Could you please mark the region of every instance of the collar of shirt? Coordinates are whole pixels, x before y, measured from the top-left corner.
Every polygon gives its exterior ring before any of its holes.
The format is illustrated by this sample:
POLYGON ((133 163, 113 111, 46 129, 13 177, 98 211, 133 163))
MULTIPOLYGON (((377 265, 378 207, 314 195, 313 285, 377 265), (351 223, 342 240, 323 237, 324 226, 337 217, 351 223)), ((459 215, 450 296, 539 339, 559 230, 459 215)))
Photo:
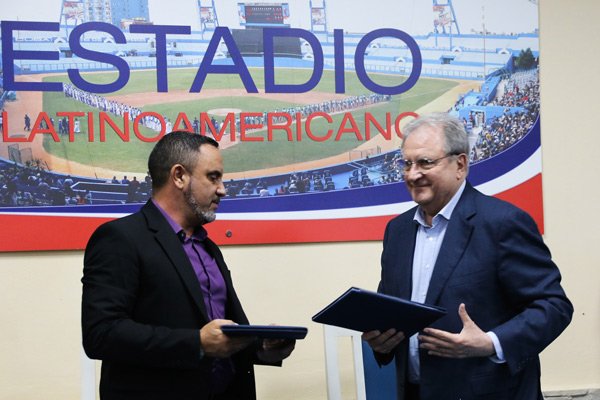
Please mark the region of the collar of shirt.
MULTIPOLYGON (((186 235, 184 230, 153 198, 152 200, 153 204, 154 204, 165 218, 182 243, 186 241, 186 235)), ((207 232, 201 225, 195 228, 194 232, 190 238, 201 242, 207 238, 207 232)))
MULTIPOLYGON (((466 181, 463 181, 461 185, 457 191, 451 199, 442 209, 438 214, 436 214, 432 220, 432 226, 435 226, 441 217, 442 217, 449 221, 452 214, 461 196, 464 191, 466 185, 466 181)), ((429 227, 425 221, 422 208, 419 206, 417 210, 413 219, 419 224, 425 227, 429 227)))

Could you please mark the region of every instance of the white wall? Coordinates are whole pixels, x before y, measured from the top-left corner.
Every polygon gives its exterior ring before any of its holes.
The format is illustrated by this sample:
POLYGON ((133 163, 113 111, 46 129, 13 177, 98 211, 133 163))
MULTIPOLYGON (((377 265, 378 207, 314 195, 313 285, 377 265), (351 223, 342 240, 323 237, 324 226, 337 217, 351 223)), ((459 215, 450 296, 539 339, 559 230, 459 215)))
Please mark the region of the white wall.
MULTIPOLYGON (((542 105, 543 182, 545 218, 545 238, 562 273, 564 286, 575 306, 574 320, 565 333, 542 354, 543 390, 562 390, 600 386, 600 258, 598 248, 600 217, 598 177, 600 173, 597 98, 600 93, 600 79, 597 66, 600 61, 596 21, 600 11, 600 3, 595 0, 540 0, 540 28, 542 105)), ((227 247, 223 250, 247 313, 253 322, 307 325, 310 332, 306 340, 298 342, 296 351, 282 368, 257 367, 258 398, 262 400, 313 400, 326 398, 324 363, 321 326, 309 322, 312 315, 350 285, 375 288, 378 280, 381 244, 377 242, 353 243, 227 247)), ((0 253, 0 400, 77 399, 79 395, 79 356, 80 346, 79 306, 81 289, 82 252, 0 253)), ((345 386, 349 387, 351 378, 349 345, 342 344, 345 386)), ((346 390, 343 398, 352 399, 354 394, 346 390)))

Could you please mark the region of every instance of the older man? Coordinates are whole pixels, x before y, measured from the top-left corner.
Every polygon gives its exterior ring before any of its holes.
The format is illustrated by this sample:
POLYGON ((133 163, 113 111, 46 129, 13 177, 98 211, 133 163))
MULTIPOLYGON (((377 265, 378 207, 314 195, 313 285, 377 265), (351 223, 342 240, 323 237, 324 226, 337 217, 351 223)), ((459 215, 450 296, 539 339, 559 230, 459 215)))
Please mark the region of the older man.
POLYGON ((448 315, 420 333, 409 338, 394 330, 365 332, 362 337, 370 344, 379 363, 387 363, 395 358, 398 382, 398 398, 406 400, 465 400, 470 399, 541 400, 539 353, 555 339, 569 325, 573 309, 560 284, 561 276, 531 217, 513 205, 478 192, 467 182, 469 145, 467 135, 461 122, 445 113, 420 116, 404 128, 403 155, 402 167, 406 186, 417 206, 390 221, 385 232, 381 262, 382 267, 379 291, 386 294, 440 306, 448 309, 448 315))

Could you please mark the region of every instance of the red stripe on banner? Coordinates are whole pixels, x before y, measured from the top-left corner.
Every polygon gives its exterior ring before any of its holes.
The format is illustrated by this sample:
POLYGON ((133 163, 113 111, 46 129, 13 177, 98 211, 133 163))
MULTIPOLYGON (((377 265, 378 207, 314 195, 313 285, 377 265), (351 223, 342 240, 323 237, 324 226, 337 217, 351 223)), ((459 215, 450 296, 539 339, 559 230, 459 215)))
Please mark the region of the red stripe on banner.
MULTIPOLYGON (((393 216, 388 215, 373 217, 315 220, 238 220, 234 221, 218 220, 206 226, 211 238, 220 245, 294 243, 382 240, 385 225, 393 216)), ((111 219, 100 217, 32 216, 24 215, 0 215, 0 251, 76 250, 85 248, 88 239, 96 227, 111 219)), ((542 178, 540 173, 529 180, 495 196, 510 202, 523 209, 533 217, 543 234, 543 226, 542 178)))
POLYGON ((393 216, 380 216, 378 217, 350 218, 319 220, 287 220, 265 221, 215 221, 206 227, 211 238, 219 244, 227 245, 240 244, 255 244, 326 242, 374 240, 382 240, 384 227, 393 216))
POLYGON ((503 192, 496 194, 495 197, 505 200, 528 212, 535 221, 541 233, 544 234, 543 202, 542 189, 542 175, 541 173, 515 187, 503 192))
POLYGON ((23 215, 0 215, 0 251, 32 251, 55 250, 75 250, 85 248, 88 240, 95 229, 104 222, 111 220, 111 218, 89 217, 79 217, 23 215))

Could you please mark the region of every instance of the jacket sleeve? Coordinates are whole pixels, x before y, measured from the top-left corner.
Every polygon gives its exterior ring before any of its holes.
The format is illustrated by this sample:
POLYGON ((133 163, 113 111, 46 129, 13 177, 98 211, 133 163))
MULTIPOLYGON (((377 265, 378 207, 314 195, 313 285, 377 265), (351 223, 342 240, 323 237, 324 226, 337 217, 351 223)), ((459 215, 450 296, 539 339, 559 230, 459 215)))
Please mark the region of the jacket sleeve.
POLYGON ((513 374, 518 372, 531 361, 535 359, 542 350, 558 337, 571 321, 573 307, 560 284, 561 275, 540 235, 533 219, 526 213, 519 209, 511 207, 499 225, 497 232, 500 257, 498 275, 511 307, 518 311, 513 317, 493 329, 501 344, 509 367, 513 374))

